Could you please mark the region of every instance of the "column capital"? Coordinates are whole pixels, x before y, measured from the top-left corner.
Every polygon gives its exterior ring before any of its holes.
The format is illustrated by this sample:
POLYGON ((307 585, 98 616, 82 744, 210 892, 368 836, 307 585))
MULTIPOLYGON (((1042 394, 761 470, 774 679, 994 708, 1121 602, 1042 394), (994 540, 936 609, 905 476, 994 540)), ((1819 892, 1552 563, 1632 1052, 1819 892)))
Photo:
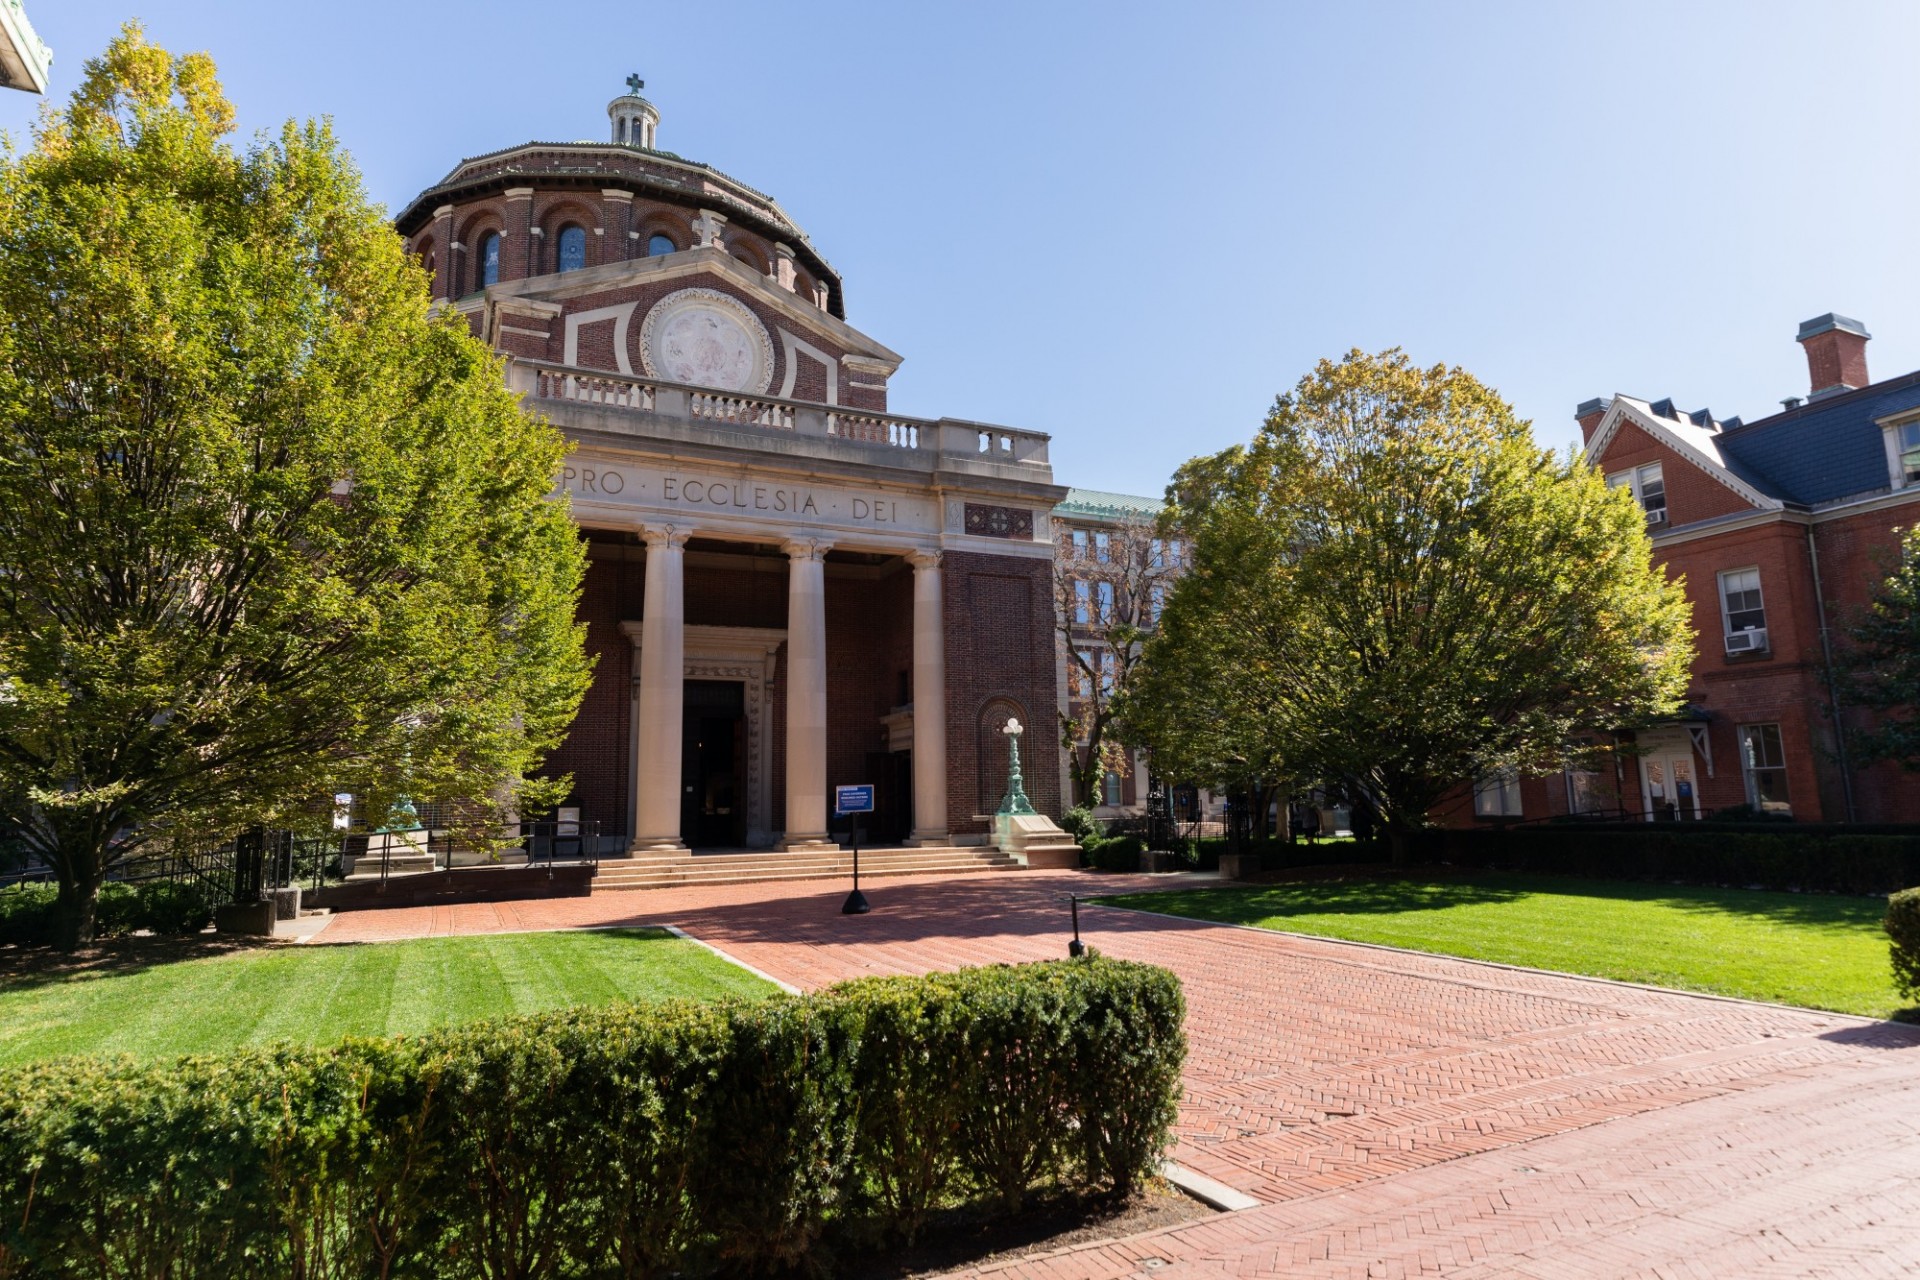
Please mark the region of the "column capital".
POLYGON ((683 547, 692 535, 692 530, 673 525, 645 525, 642 529, 642 536, 649 549, 670 547, 677 550, 683 547))
POLYGON ((444 219, 451 218, 455 211, 455 206, 451 204, 446 204, 436 208, 432 216, 436 219, 444 219))
POLYGON ((941 565, 943 554, 940 549, 918 549, 907 553, 905 557, 916 571, 937 570, 941 565))
POLYGON ((791 538, 783 541, 781 545, 786 554, 794 561, 820 561, 833 544, 828 540, 809 538, 791 538))

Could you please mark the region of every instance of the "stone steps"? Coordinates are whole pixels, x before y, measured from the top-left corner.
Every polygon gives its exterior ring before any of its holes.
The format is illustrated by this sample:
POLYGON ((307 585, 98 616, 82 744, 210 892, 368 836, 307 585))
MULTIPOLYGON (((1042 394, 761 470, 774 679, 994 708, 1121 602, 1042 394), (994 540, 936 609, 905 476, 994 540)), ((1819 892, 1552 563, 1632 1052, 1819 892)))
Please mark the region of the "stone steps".
MULTIPOLYGON (((852 878, 853 856, 847 851, 689 855, 644 855, 629 859, 602 860, 593 882, 595 890, 626 890, 777 881, 852 878)), ((991 847, 931 847, 862 851, 859 864, 862 879, 907 875, 1018 869, 1021 863, 991 847)))

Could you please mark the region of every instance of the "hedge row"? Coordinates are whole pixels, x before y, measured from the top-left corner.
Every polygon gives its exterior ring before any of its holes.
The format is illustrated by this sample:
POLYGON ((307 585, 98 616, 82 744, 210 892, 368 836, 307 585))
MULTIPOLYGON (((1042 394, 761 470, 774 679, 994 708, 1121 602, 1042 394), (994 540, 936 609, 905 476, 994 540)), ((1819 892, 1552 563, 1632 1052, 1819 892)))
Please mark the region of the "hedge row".
POLYGON ((1910 888, 1890 895, 1884 926, 1890 938, 1892 967, 1896 986, 1901 993, 1909 998, 1920 997, 1920 888, 1910 888))
MULTIPOLYGON (((114 882, 102 885, 96 910, 96 938, 123 936, 143 929, 165 935, 197 934, 212 922, 213 911, 205 896, 192 884, 155 881, 136 885, 114 882)), ((51 883, 35 882, 0 888, 0 943, 49 944, 55 940, 57 925, 57 887, 51 883)))
POLYGON ((1128 1189, 1153 1168, 1169 1139, 1184 1048, 1179 982, 1160 968, 1091 958, 916 978, 863 980, 815 995, 756 1002, 599 1007, 475 1024, 410 1039, 359 1039, 326 1049, 285 1047, 151 1065, 74 1058, 27 1068, 0 1084, 0 1277, 459 1277, 658 1276, 807 1265, 823 1270, 831 1242, 907 1239, 935 1208, 969 1201, 1013 1212, 1036 1186, 1128 1189))
POLYGON ((1140 837, 1133 835, 1093 835, 1082 840, 1084 865, 1108 871, 1135 872, 1141 870, 1141 856, 1144 850, 1144 843, 1140 837))
POLYGON ((1710 825, 1637 824, 1629 827, 1590 827, 1563 825, 1496 831, 1463 830, 1418 832, 1409 837, 1410 854, 1419 861, 1582 876, 1880 895, 1920 882, 1920 834, 1864 834, 1779 827, 1763 830, 1717 828, 1710 825))

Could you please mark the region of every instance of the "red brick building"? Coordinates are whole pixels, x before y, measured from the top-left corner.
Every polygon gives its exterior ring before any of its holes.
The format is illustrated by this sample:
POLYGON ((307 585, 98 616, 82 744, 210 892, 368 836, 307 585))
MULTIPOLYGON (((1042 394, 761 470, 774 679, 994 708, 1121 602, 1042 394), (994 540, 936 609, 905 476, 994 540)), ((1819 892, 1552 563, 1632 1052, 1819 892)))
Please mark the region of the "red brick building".
POLYGON ((1920 780, 1888 764, 1864 769, 1848 759, 1837 725, 1859 723, 1834 672, 1850 626, 1896 561, 1899 532, 1920 520, 1920 371, 1873 383, 1866 367, 1867 331, 1856 321, 1830 313, 1802 324, 1798 337, 1810 366, 1810 395, 1784 401, 1782 411, 1750 423, 1625 395, 1582 403, 1577 412, 1591 461, 1615 484, 1632 487, 1647 514, 1655 555, 1672 576, 1685 582, 1698 639, 1686 717, 1636 735, 1635 751, 1588 762, 1592 767, 1549 778, 1485 779, 1445 817, 1458 824, 1617 809, 1651 818, 1691 819, 1742 806, 1803 821, 1920 821, 1920 780))
MULTIPOLYGON (((435 295, 508 359, 510 383, 576 445, 561 480, 592 560, 579 609, 598 668, 575 727, 551 764, 576 778, 569 809, 641 851, 827 844, 832 786, 872 782, 878 795, 870 836, 933 845, 983 841, 1006 778, 1006 721, 1016 717, 1049 744, 1056 693, 1050 512, 1066 491, 1054 483, 1045 434, 954 419, 915 419, 888 411, 888 381, 903 358, 847 323, 842 279, 776 201, 733 178, 655 147, 659 115, 636 91, 613 100, 609 143, 530 143, 466 160, 400 212, 395 225, 433 277, 435 295)), ((1029 750, 1025 786, 1041 813, 1059 813, 1058 755, 1029 750)))

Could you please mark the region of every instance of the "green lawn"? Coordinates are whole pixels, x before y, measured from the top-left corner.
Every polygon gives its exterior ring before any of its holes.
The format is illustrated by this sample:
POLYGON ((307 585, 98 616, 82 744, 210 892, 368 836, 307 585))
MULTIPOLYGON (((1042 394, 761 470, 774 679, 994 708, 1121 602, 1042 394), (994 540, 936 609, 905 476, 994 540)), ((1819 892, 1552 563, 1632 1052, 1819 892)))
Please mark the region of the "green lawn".
POLYGON ((142 967, 137 960, 96 972, 64 973, 29 967, 0 968, 0 1066, 73 1053, 125 1052, 157 1058, 281 1040, 328 1043, 349 1035, 403 1034, 485 1017, 623 1000, 768 995, 771 985, 691 942, 654 929, 475 936, 374 944, 282 946, 142 967))
POLYGON ((1465 877, 1310 881, 1262 886, 1128 895, 1102 901, 1178 915, 1581 974, 1879 1017, 1894 1016, 1907 1004, 1893 988, 1882 898, 1811 895, 1485 873, 1465 877))

